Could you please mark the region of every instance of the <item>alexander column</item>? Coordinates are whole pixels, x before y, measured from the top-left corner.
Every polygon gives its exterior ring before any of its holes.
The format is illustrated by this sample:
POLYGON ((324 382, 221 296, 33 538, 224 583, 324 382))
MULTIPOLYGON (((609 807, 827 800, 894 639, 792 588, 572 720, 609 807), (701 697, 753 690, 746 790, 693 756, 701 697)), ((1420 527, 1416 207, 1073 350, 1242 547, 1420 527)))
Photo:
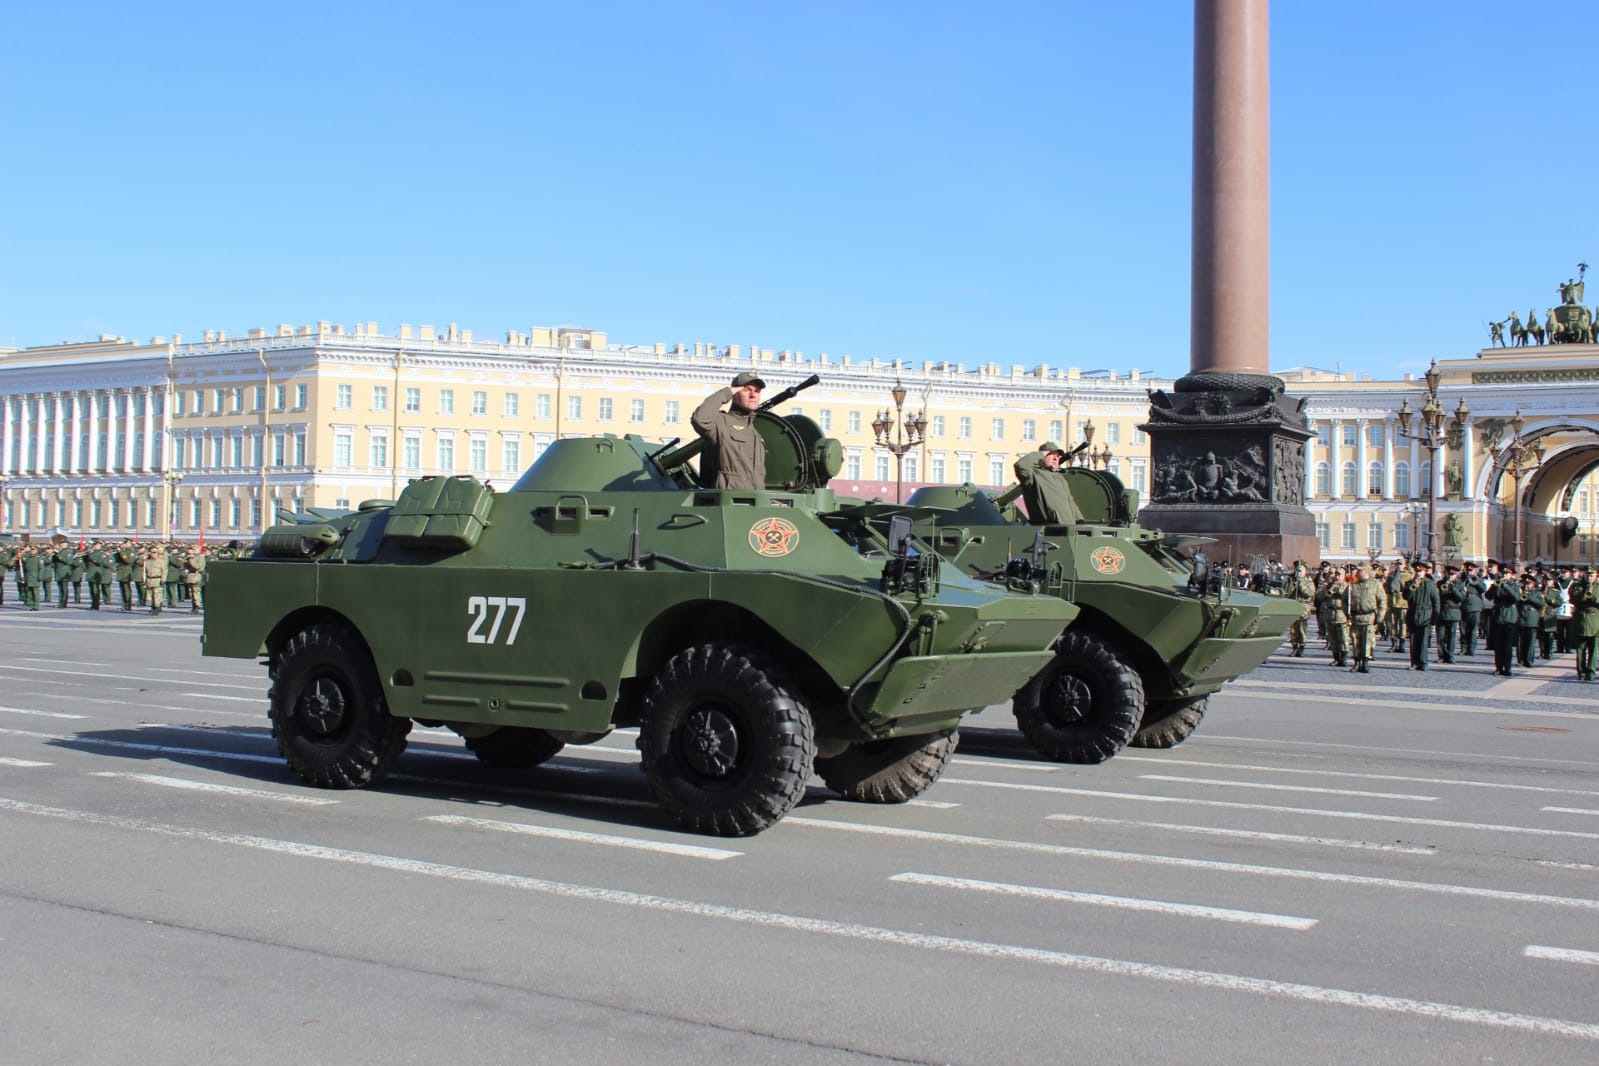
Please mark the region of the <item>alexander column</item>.
POLYGON ((1173 395, 1152 391, 1148 431, 1152 452, 1151 502, 1138 514, 1141 524, 1167 531, 1217 537, 1212 559, 1249 563, 1256 555, 1313 562, 1320 556, 1313 518, 1304 505, 1305 442, 1310 436, 1301 401, 1285 396, 1283 381, 1269 374, 1269 0, 1195 0, 1191 350, 1189 373, 1175 383, 1173 395))

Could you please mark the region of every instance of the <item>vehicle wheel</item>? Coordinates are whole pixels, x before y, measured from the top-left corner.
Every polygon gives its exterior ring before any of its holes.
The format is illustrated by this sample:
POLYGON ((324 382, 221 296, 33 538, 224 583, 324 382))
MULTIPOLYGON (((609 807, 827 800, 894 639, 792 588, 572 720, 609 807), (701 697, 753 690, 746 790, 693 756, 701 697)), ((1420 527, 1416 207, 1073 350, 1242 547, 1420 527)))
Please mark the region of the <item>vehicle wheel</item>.
POLYGON ((752 835, 774 824, 800 800, 814 768, 815 743, 812 719, 800 695, 775 662, 753 650, 737 644, 717 643, 691 647, 675 655, 652 680, 641 705, 639 743, 645 775, 666 810, 694 831, 723 835, 752 835))
POLYGON ((271 673, 273 685, 269 693, 272 733, 280 753, 305 782, 328 788, 354 788, 373 784, 384 776, 405 748, 411 719, 391 717, 369 652, 359 638, 345 626, 325 623, 312 626, 295 635, 274 660, 271 673))
POLYGON ((1061 637, 1054 660, 1013 698, 1013 709, 1020 729, 1038 752, 1057 761, 1087 764, 1103 762, 1124 748, 1139 726, 1146 705, 1141 678, 1108 641, 1091 632, 1068 629, 1061 637))
POLYGON ((550 759, 564 748, 564 742, 550 735, 546 730, 528 727, 502 727, 483 736, 465 738, 465 745, 487 766, 504 769, 524 769, 538 766, 550 759))
POLYGON ((1208 696, 1197 699, 1151 702, 1146 710, 1142 724, 1130 741, 1131 746, 1146 748, 1170 748, 1188 738, 1194 731, 1204 716, 1208 703, 1208 696))
POLYGON ((958 743, 958 733, 952 728, 938 733, 899 737, 856 744, 840 755, 815 760, 816 771, 830 788, 850 800, 873 803, 903 803, 921 794, 942 774, 958 743))

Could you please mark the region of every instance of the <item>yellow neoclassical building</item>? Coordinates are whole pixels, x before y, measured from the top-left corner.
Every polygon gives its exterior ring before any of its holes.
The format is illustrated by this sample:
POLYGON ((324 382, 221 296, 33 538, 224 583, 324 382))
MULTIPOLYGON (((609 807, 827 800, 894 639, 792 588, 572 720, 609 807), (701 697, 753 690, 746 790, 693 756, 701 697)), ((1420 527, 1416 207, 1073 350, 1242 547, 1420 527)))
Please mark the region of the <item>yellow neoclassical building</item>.
MULTIPOLYGON (((506 487, 558 436, 635 433, 658 441, 691 436, 687 416, 704 396, 753 368, 776 390, 816 373, 822 381, 785 407, 814 418, 844 445, 845 466, 834 486, 848 496, 894 498, 898 473, 907 493, 917 484, 969 481, 992 488, 1008 482, 1013 459, 1048 439, 1079 442, 1093 426, 1093 455, 1143 496, 1149 488, 1148 391, 1173 384, 1135 371, 1085 371, 1012 361, 967 363, 841 358, 733 344, 613 345, 603 331, 536 327, 487 342, 460 328, 322 324, 137 342, 111 336, 87 343, 0 350, 0 519, 9 533, 230 539, 254 536, 284 510, 351 507, 368 498, 393 498, 410 477, 467 472, 506 487), (925 420, 924 440, 904 452, 902 470, 873 430, 886 414, 902 424, 915 413, 925 420), (895 413, 891 390, 904 386, 904 409, 895 413)), ((1418 376, 1378 381, 1302 368, 1280 372, 1292 394, 1304 397, 1311 428, 1304 489, 1326 559, 1351 560, 1426 550, 1430 501, 1434 550, 1458 543, 1463 558, 1513 558, 1519 512, 1523 559, 1589 561, 1599 553, 1599 346, 1573 344, 1485 350, 1439 361, 1436 390, 1446 417, 1466 403, 1465 423, 1443 417, 1436 465, 1430 447, 1400 431, 1400 408, 1421 409, 1427 386, 1418 376), (1520 412, 1522 456, 1520 509, 1508 459, 1519 441, 1510 426, 1520 412)))

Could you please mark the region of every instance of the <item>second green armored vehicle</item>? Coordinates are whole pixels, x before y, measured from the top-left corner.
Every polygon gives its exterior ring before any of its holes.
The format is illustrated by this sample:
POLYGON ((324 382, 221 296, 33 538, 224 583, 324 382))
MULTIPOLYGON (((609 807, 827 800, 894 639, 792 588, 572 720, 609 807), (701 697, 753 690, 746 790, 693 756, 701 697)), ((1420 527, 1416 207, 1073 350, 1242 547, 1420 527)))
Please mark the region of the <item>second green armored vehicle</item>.
POLYGON ((203 638, 205 655, 265 659, 271 678, 270 717, 280 753, 304 780, 327 788, 359 787, 379 780, 400 756, 413 721, 450 727, 485 763, 531 768, 569 744, 594 742, 618 727, 638 726, 643 769, 661 804, 690 829, 725 835, 753 834, 775 823, 800 799, 813 772, 849 799, 878 802, 906 801, 935 781, 953 750, 960 716, 1005 698, 1052 660, 1052 644, 1077 610, 1057 597, 1013 592, 964 575, 931 552, 918 552, 903 515, 884 532, 866 508, 840 508, 825 483, 837 471, 838 445, 805 419, 762 412, 757 425, 767 444, 768 485, 761 491, 715 490, 685 463, 694 445, 671 452, 629 436, 555 441, 509 491, 496 491, 467 476, 412 481, 396 501, 371 501, 353 513, 315 515, 267 530, 254 556, 213 566, 203 638))
POLYGON ((1128 745, 1169 748, 1189 736, 1202 719, 1210 693, 1263 663, 1304 609, 1295 601, 1222 587, 1176 551, 1186 540, 1141 528, 1134 519, 1137 498, 1110 472, 1066 466, 1055 473, 1059 515, 1034 490, 1026 493, 1027 518, 1012 502, 1025 492, 1020 485, 994 499, 972 485, 926 487, 913 494, 908 505, 920 509, 917 533, 948 559, 976 577, 1028 573, 1036 584, 1080 607, 1082 614, 1058 641, 1056 657, 1012 699, 1019 728, 1040 753, 1063 762, 1100 763, 1128 745))

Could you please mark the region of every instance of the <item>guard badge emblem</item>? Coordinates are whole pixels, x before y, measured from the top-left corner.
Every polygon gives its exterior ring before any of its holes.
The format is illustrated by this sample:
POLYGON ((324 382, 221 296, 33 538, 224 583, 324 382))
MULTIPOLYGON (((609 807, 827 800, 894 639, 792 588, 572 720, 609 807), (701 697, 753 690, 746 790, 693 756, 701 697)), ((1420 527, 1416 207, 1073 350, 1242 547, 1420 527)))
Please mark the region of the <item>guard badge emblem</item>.
POLYGON ((749 542, 752 549, 758 554, 765 557, 783 557, 794 551, 799 539, 799 530, 793 522, 780 517, 772 516, 760 520, 753 525, 749 532, 749 542))
POLYGON ((1125 565, 1125 557, 1121 549, 1109 546, 1103 546, 1092 552, 1090 557, 1092 565, 1097 572, 1104 574, 1115 574, 1121 572, 1125 565))

